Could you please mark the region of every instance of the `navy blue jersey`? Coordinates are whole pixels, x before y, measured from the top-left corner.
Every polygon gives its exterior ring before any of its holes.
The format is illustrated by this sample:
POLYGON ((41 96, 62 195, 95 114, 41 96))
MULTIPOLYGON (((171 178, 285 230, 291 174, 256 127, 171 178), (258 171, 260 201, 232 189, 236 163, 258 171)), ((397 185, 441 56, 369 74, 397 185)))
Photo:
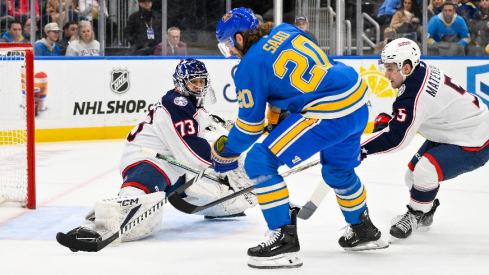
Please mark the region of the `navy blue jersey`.
POLYGON ((374 135, 363 144, 362 149, 367 154, 385 153, 399 150, 407 146, 414 136, 418 132, 430 141, 467 147, 476 148, 483 146, 489 139, 489 112, 487 106, 475 95, 468 92, 450 77, 444 74, 442 70, 422 62, 398 89, 398 96, 393 104, 393 117, 390 121, 388 127, 374 135))
POLYGON ((196 102, 189 97, 184 96, 175 90, 170 90, 156 103, 154 107, 148 114, 145 121, 140 122, 127 136, 120 164, 120 170, 121 172, 129 166, 140 161, 147 161, 155 164, 166 174, 172 184, 176 182, 180 176, 184 175, 184 170, 176 167, 163 160, 156 159, 139 151, 142 146, 153 150, 166 156, 171 157, 198 169, 205 169, 211 164, 210 149, 210 145, 204 137, 203 131, 209 124, 209 115, 205 109, 200 107, 196 107, 196 102))

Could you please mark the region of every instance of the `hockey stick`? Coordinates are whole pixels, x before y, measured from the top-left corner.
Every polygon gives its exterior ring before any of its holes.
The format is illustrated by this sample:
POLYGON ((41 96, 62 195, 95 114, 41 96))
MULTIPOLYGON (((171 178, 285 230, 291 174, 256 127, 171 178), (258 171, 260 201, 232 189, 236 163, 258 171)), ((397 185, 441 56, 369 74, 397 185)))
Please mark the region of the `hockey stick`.
MULTIPOLYGON (((129 222, 132 217, 138 210, 140 206, 133 208, 129 213, 124 222, 120 225, 120 230, 106 239, 99 242, 90 242, 75 238, 61 232, 57 233, 56 240, 62 245, 69 248, 73 251, 98 252, 104 248, 124 234, 130 231, 134 228, 153 215, 156 214, 157 210, 164 206, 170 197, 166 197, 148 209, 133 220, 129 222)), ((203 169, 198 175, 175 190, 170 195, 178 193, 179 194, 201 178, 205 173, 206 169, 203 169)))
MULTIPOLYGON (((207 204, 200 206, 192 204, 183 199, 180 195, 184 190, 171 194, 168 198, 169 201, 176 209, 188 214, 193 214, 199 212, 236 197, 247 193, 253 190, 255 186, 251 186, 244 189, 207 204)), ((310 218, 329 191, 329 186, 322 181, 315 190, 310 199, 305 205, 301 207, 298 217, 304 220, 310 218), (304 210, 304 214, 300 214, 302 210, 304 210)), ((189 171, 196 173, 202 172, 185 164, 181 163, 174 159, 158 153, 150 149, 142 147, 141 151, 156 158, 162 159, 170 163, 189 171)), ((289 170, 281 174, 282 177, 286 177, 314 166, 320 163, 320 159, 289 170)), ((225 184, 222 179, 209 175, 213 177, 207 177, 220 183, 225 184)))
MULTIPOLYGON (((161 159, 166 161, 171 164, 178 167, 196 174, 198 174, 201 172, 200 170, 180 162, 179 161, 175 159, 156 152, 150 149, 143 147, 141 147, 140 151, 155 158, 161 159)), ((223 183, 222 179, 216 176, 209 174, 204 174, 203 177, 204 177, 219 183, 223 183)))
POLYGON ((312 194, 309 200, 305 205, 301 207, 299 212, 298 213, 298 218, 305 220, 309 219, 314 213, 317 209, 323 200, 331 189, 330 186, 325 183, 324 180, 321 180, 315 190, 312 194))

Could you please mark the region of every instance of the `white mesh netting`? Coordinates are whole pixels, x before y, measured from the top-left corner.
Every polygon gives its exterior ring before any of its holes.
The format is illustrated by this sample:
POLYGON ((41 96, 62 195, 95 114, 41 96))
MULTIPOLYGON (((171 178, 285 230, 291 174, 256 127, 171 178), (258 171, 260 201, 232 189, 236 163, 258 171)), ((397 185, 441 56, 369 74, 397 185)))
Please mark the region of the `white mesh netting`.
POLYGON ((25 105, 25 52, 19 51, 7 51, 4 49, 0 49, 0 202, 7 201, 26 203, 27 199, 27 179, 28 175, 27 162, 27 146, 26 129, 27 121, 25 105))

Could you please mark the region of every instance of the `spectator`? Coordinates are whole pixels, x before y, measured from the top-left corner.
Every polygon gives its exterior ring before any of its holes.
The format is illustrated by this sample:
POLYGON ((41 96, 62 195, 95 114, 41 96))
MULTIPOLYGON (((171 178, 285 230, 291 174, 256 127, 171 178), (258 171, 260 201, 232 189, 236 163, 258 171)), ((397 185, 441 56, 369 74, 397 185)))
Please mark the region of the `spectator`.
POLYGON ((61 56, 61 52, 59 46, 55 44, 59 37, 60 29, 57 23, 53 22, 45 25, 44 30, 46 37, 36 42, 34 48, 36 56, 61 56))
POLYGON ((385 0, 381 7, 379 8, 377 16, 377 21, 380 25, 382 30, 389 26, 393 16, 395 13, 397 9, 401 7, 401 0, 385 0))
POLYGON ((446 0, 431 0, 430 4, 427 6, 428 12, 428 20, 429 20, 434 16, 440 14, 442 10, 442 6, 445 1, 446 0))
POLYGON ((477 11, 474 15, 474 20, 487 21, 489 21, 489 0, 481 0, 480 3, 480 5, 477 11))
POLYGON ((384 38, 382 42, 377 44, 374 50, 374 55, 376 55, 380 54, 383 48, 389 43, 393 40, 398 38, 396 30, 393 28, 389 27, 384 30, 384 38))
POLYGON ((414 32, 421 36, 421 30, 419 25, 421 18, 421 13, 418 7, 416 0, 403 0, 403 3, 401 7, 394 15, 390 24, 390 27, 396 30, 397 33, 410 33, 414 32))
MULTIPOLYGON (((7 14, 14 17, 14 18, 19 20, 21 22, 25 22, 28 17, 29 19, 30 15, 30 8, 29 4, 30 0, 6 0, 7 14)), ((38 1, 35 1, 35 5, 36 21, 39 20, 39 8, 38 1)))
POLYGON ((489 0, 481 0, 480 5, 476 13, 474 14, 475 30, 477 37, 475 40, 477 46, 481 47, 485 47, 485 51, 489 54, 489 0))
POLYGON ((468 24, 468 21, 473 19, 476 12, 477 12, 477 8, 475 4, 467 0, 452 0, 452 2, 458 6, 456 10, 457 14, 463 18, 468 24))
POLYGON ((77 21, 86 19, 84 18, 86 17, 80 17, 75 5, 72 0, 68 0, 68 4, 65 0, 48 0, 46 10, 50 16, 51 22, 59 22, 60 18, 60 7, 61 5, 62 13, 62 21, 65 22, 65 15, 66 5, 68 5, 68 12, 69 20, 77 21))
MULTIPOLYGON (((99 0, 78 0, 78 7, 80 14, 86 18, 86 19, 92 23, 93 29, 95 36, 100 38, 98 32, 98 26, 99 0)), ((116 23, 111 20, 107 8, 107 1, 104 12, 105 16, 105 32, 107 41, 111 41, 115 38, 111 35, 116 33, 117 26, 116 23)))
POLYGON ((5 32, 0 41, 0 42, 5 43, 21 43, 26 41, 22 35, 22 26, 20 22, 21 21, 15 20, 9 23, 7 32, 5 32))
MULTIPOLYGON (((168 29, 167 34, 167 39, 168 43, 167 44, 166 55, 188 55, 187 50, 187 45, 183 42, 180 41, 180 36, 181 30, 176 27, 172 27, 168 29)), ((162 42, 157 45, 157 46, 154 52, 154 55, 161 55, 163 50, 162 43, 162 42)))
POLYGON ((74 21, 68 21, 63 27, 63 38, 58 42, 58 46, 59 46, 61 51, 61 55, 66 55, 66 52, 69 44, 75 39, 77 31, 78 31, 78 24, 74 21))
POLYGON ((308 18, 306 16, 300 15, 298 16, 296 16, 294 24, 296 27, 303 31, 317 44, 318 44, 318 40, 316 38, 313 33, 308 30, 309 26, 308 18))
MULTIPOLYGON (((31 28, 31 19, 29 18, 25 21, 23 29, 23 34, 26 42, 29 42, 30 40, 31 34, 30 36, 31 28)), ((34 29, 35 37, 34 41, 41 39, 41 35, 39 31, 38 25, 37 21, 34 25, 34 29)))
POLYGON ((89 21, 80 21, 75 39, 69 44, 66 52, 66 56, 100 56, 100 44, 95 38, 92 26, 89 21))
POLYGON ((149 55, 153 54, 158 43, 162 42, 161 31, 161 15, 151 10, 152 4, 152 0, 139 0, 139 10, 129 16, 126 26, 124 30, 124 35, 127 41, 129 41, 134 54, 139 55, 149 55))
POLYGON ((466 47, 470 40, 467 26, 463 18, 457 15, 455 11, 456 7, 451 1, 446 1, 442 6, 442 12, 436 16, 430 19, 428 23, 428 33, 429 35, 428 44, 433 44, 444 41, 447 42, 454 42, 466 47))

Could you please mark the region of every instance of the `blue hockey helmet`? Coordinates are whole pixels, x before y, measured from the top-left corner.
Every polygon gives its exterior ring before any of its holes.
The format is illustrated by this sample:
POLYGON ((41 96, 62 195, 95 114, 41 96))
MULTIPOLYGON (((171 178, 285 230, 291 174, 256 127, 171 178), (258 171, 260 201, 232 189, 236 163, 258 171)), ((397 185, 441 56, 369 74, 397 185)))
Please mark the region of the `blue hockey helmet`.
POLYGON ((211 88, 210 83, 210 78, 207 70, 204 63, 198 60, 191 58, 181 60, 177 66, 173 75, 173 81, 176 89, 182 94, 186 96, 193 95, 197 97, 204 97, 211 88), (193 91, 188 89, 188 85, 193 85, 189 81, 195 78, 201 78, 205 79, 205 85, 203 89, 199 91, 193 91))
POLYGON ((248 31, 254 31, 258 29, 259 22, 254 13, 250 9, 241 7, 232 10, 225 14, 218 23, 216 29, 216 36, 219 42, 218 46, 222 54, 227 58, 231 56, 229 51, 235 44, 235 37, 236 33, 248 31))

